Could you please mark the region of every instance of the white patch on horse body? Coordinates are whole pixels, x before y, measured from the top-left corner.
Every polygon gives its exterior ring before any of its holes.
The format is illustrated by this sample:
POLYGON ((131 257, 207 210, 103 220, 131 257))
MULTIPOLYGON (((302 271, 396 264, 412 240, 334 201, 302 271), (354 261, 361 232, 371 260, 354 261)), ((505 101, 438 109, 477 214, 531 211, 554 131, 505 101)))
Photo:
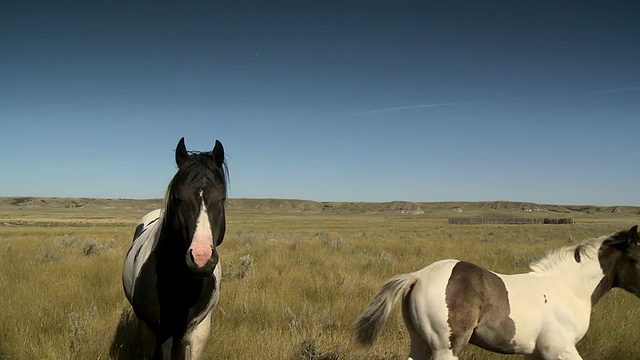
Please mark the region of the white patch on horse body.
POLYGON ((580 248, 581 262, 576 262, 574 255, 575 246, 562 248, 531 264, 532 272, 523 274, 507 275, 498 274, 507 287, 511 309, 510 318, 516 323, 516 333, 514 339, 516 353, 529 353, 542 351, 541 347, 552 353, 559 352, 569 344, 573 345, 583 337, 588 329, 592 307, 591 295, 604 276, 597 257, 598 249, 606 237, 584 241, 580 248))
POLYGON ((211 256, 213 247, 213 237, 210 223, 206 206, 203 195, 202 189, 199 194, 200 200, 201 198, 200 212, 196 221, 196 227, 189 250, 192 251, 194 262, 199 266, 204 266, 211 256))
POLYGON ((410 294, 411 298, 409 311, 413 324, 421 327, 416 329, 429 344, 435 345, 436 348, 444 348, 449 349, 451 346, 449 338, 451 334, 451 330, 448 325, 447 321, 448 317, 448 310, 445 299, 445 290, 452 272, 453 268, 459 261, 455 260, 441 260, 431 265, 416 272, 417 276, 421 279, 429 279, 429 282, 417 281, 410 294))
POLYGON ((137 238, 133 240, 132 244, 126 256, 123 273, 123 282, 125 293, 130 302, 133 300, 135 286, 135 282, 138 277, 142 267, 156 246, 158 241, 163 220, 163 213, 161 209, 157 209, 147 213, 138 223, 143 225, 142 232, 137 238))
POLYGON ((211 315, 211 307, 209 310, 204 312, 206 316, 194 327, 190 329, 192 331, 186 335, 184 341, 187 345, 186 350, 188 352, 187 359, 195 359, 199 358, 203 350, 208 338, 210 333, 211 315))

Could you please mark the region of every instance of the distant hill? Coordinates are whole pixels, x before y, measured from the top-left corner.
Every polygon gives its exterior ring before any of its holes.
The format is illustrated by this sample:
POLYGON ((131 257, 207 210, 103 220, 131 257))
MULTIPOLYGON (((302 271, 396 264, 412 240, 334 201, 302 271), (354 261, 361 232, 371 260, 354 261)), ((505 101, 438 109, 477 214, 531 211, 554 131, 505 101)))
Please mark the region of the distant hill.
POLYGON ((28 209, 39 210, 67 210, 80 209, 103 210, 152 210, 161 206, 162 200, 158 199, 139 200, 127 199, 82 198, 35 197, 0 197, 0 210, 28 209))
MULTIPOLYGON (((604 206, 582 205, 555 205, 505 201, 473 202, 413 202, 403 201, 381 202, 319 202, 307 200, 285 199, 250 199, 234 198, 227 201, 227 209, 231 211, 316 213, 391 213, 413 215, 425 215, 436 214, 440 217, 482 217, 509 216, 532 217, 570 217, 596 215, 618 216, 623 215, 640 215, 640 206, 604 206)), ((72 211, 80 209, 96 211, 127 211, 143 212, 159 208, 162 204, 162 199, 119 199, 85 198, 27 197, 0 197, 0 211, 25 210, 58 211, 72 211)))

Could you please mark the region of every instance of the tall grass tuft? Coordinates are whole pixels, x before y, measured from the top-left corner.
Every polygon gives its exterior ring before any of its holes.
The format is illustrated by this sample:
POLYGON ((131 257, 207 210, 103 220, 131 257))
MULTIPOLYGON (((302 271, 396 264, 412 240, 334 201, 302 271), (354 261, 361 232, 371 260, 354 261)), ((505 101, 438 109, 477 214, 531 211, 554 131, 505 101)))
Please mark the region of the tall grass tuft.
POLYGON ((300 347, 300 353, 298 357, 299 360, 339 360, 340 358, 338 349, 331 349, 326 351, 322 351, 318 349, 317 341, 316 338, 310 338, 303 341, 300 347))
POLYGON ((87 328, 91 318, 95 315, 96 307, 92 306, 89 310, 83 313, 73 312, 69 313, 68 316, 69 321, 68 330, 69 347, 72 357, 79 353, 80 348, 82 347, 86 340, 87 334, 87 328))
POLYGON ((84 244, 82 250, 83 255, 88 256, 94 254, 98 252, 99 247, 95 240, 91 239, 88 239, 84 244))
POLYGON ((230 262, 226 264, 226 270, 223 271, 223 278, 232 279, 242 279, 246 277, 248 273, 254 265, 254 257, 250 254, 245 254, 240 258, 238 262, 230 262))

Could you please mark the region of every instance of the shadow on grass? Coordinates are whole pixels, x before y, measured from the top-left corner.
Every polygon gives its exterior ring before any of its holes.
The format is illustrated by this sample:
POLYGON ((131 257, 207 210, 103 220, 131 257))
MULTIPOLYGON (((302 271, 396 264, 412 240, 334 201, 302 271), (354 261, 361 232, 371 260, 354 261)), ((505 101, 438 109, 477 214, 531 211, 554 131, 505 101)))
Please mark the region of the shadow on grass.
POLYGON ((124 360, 133 359, 143 359, 144 357, 142 350, 142 346, 140 342, 137 330, 137 319, 132 310, 127 306, 121 313, 120 319, 109 350, 110 359, 124 360))

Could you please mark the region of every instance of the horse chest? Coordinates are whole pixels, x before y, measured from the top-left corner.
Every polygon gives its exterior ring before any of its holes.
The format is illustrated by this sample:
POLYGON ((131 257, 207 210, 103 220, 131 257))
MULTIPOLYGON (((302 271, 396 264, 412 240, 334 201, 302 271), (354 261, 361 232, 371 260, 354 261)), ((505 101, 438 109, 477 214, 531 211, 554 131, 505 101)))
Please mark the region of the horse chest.
POLYGON ((206 314, 210 310, 213 299, 217 299, 219 287, 218 281, 219 277, 213 276, 201 279, 186 279, 176 274, 167 274, 162 271, 158 271, 155 258, 151 256, 142 268, 137 279, 132 303, 136 310, 136 314, 152 327, 158 327, 170 324, 170 326, 184 329, 188 328, 189 324, 198 323, 206 314))

